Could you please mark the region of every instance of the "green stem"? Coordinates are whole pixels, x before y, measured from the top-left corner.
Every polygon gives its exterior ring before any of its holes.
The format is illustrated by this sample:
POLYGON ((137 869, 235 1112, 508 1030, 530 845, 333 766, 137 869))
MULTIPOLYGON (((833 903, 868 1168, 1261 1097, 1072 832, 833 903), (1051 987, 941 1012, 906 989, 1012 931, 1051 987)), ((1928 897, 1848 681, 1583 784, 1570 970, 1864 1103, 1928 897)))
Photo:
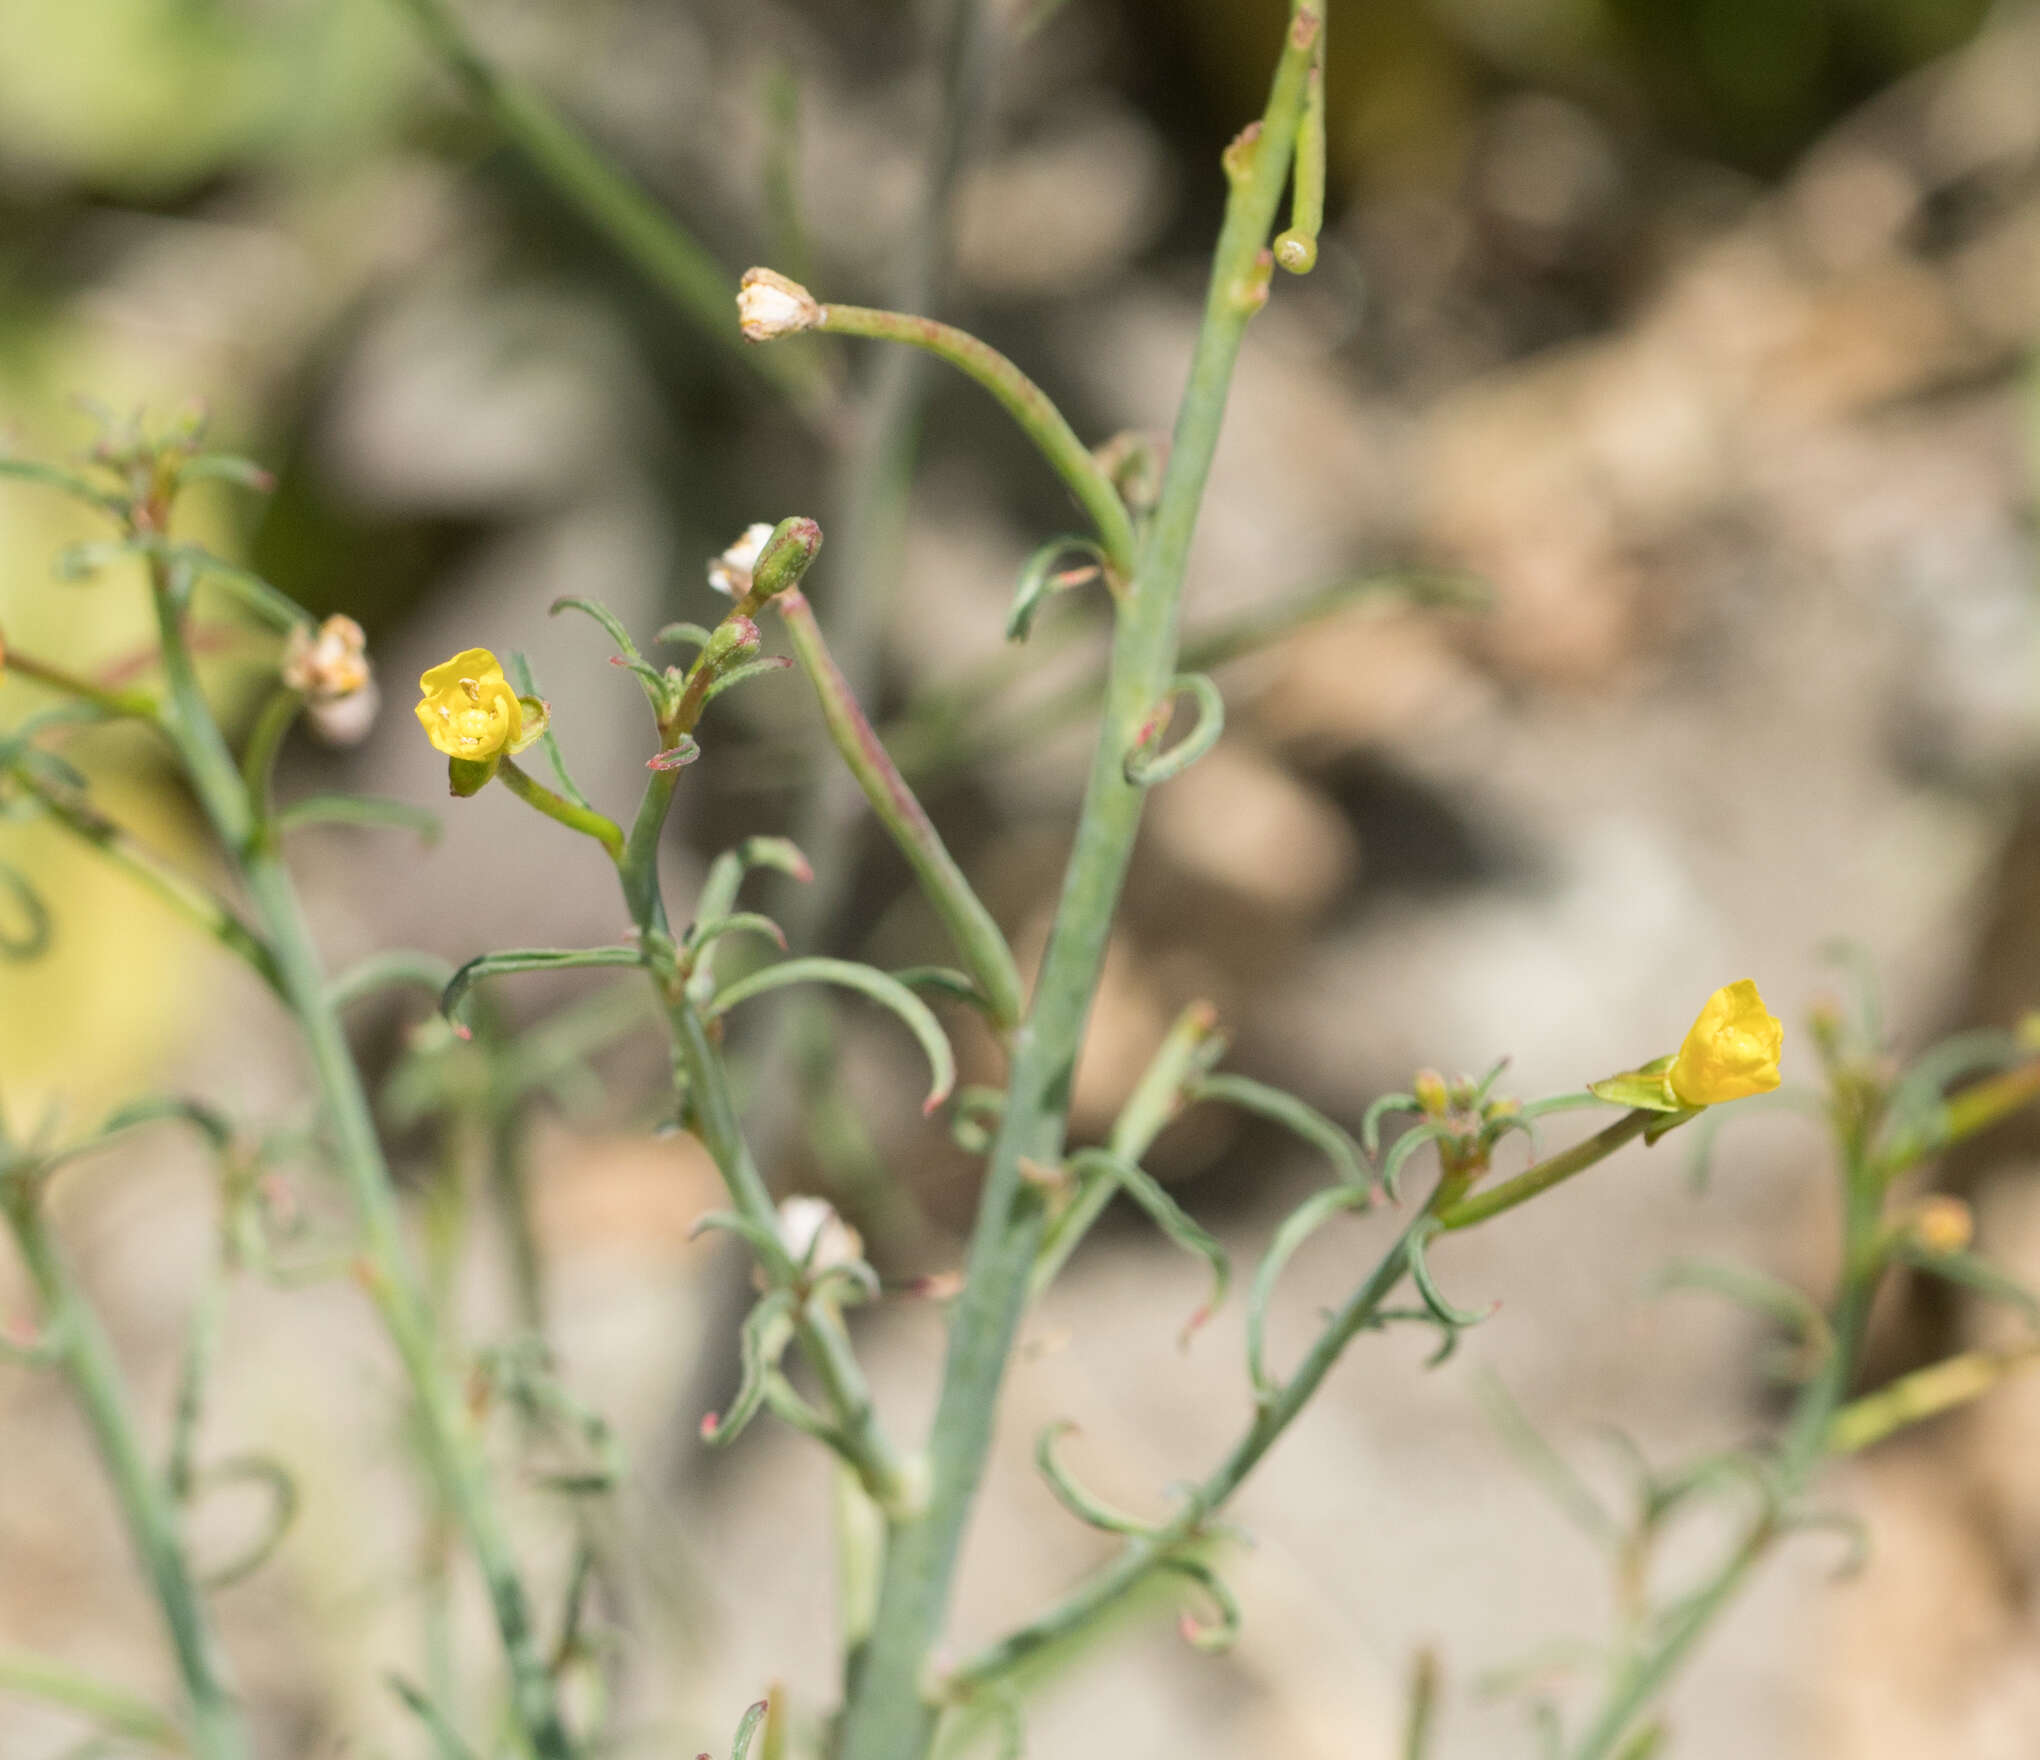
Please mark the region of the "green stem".
MULTIPOLYGON (((928 1658, 942 1628, 962 1536, 984 1470, 1000 1390, 1046 1223, 1041 1204, 1020 1175, 1023 1159, 1051 1165, 1060 1160, 1075 1063, 1140 818, 1142 793, 1124 777, 1124 759, 1175 673, 1178 607, 1189 547, 1220 429, 1232 368, 1256 302, 1247 294, 1260 273, 1300 114, 1317 13, 1297 6, 1255 148, 1231 192, 1201 329, 1158 508, 1117 617, 1106 709, 1078 832, 1030 1013, 1016 1037, 1007 1101, 988 1167, 967 1265, 965 1289, 956 1306, 930 1450, 931 1491, 926 1514, 894 1528, 873 1636, 853 1673, 838 1745, 839 1760, 913 1760, 929 1751, 937 1710, 922 1694, 928 1658)), ((1106 481, 1118 520, 1126 512, 1106 481)))
POLYGON ((281 977, 269 948, 217 897, 169 867, 96 808, 45 785, 30 772, 17 772, 17 780, 59 827, 95 849, 254 970, 274 990, 281 994, 281 977))
POLYGON ((210 1621, 188 1565, 168 1488, 150 1466, 133 1420, 113 1349, 91 1306, 76 1285, 44 1223, 34 1183, 23 1181, 8 1194, 4 1207, 50 1333, 58 1343, 63 1366, 86 1417, 130 1536, 167 1625, 189 1707, 191 1752, 201 1760, 253 1760, 237 1700, 226 1683, 210 1621))
POLYGON ((1123 581, 1134 572, 1136 540, 1130 515, 1110 478, 1047 395, 1009 359, 969 333, 931 318, 849 305, 826 304, 816 330, 883 340, 920 348, 948 362, 987 389, 1022 428, 1090 517, 1116 575, 1123 581))
POLYGON ((1834 1420, 1854 1380, 1883 1262, 1874 1247, 1881 1230, 1882 1186, 1867 1164, 1862 1143, 1848 1140, 1844 1147, 1843 1275, 1829 1319, 1834 1344, 1820 1370, 1799 1396, 1778 1447, 1776 1504, 1762 1514, 1708 1582, 1646 1650, 1624 1662, 1570 1760, 1608 1760, 1638 1717, 1655 1701, 1784 1530, 1776 1514, 1806 1492, 1832 1446, 1834 1420))
POLYGON ((1022 984, 1006 938, 949 853, 921 805, 898 772, 829 653, 810 605, 797 589, 778 593, 772 602, 784 620, 796 658, 812 684, 833 743, 915 875, 1002 1028, 1016 1025, 1024 1006, 1022 984))
POLYGON ((1638 1136, 1663 1114, 1637 1109, 1583 1141, 1474 1196, 1445 1206, 1438 1215, 1439 1228, 1448 1232, 1471 1226, 1507 1211, 1587 1169, 1638 1136))
POLYGON ((953 1699, 967 1697, 1006 1676, 1046 1648, 1074 1639, 1144 1583, 1173 1556, 1202 1537, 1211 1518, 1218 1513, 1315 1394, 1352 1339, 1374 1322, 1377 1312, 1408 1271, 1410 1241, 1418 1229, 1432 1223, 1429 1204, 1405 1228, 1363 1284, 1326 1325, 1306 1357, 1274 1397, 1260 1405, 1246 1433, 1216 1467, 1188 1495, 1171 1521, 1129 1542, 1118 1558, 1097 1572, 1054 1609, 967 1660, 948 1677, 946 1694, 953 1699))
POLYGON ((431 1314, 405 1240, 401 1214, 367 1101, 297 894, 272 838, 259 834, 252 803, 207 705, 184 639, 175 561, 152 557, 152 583, 170 702, 166 725, 216 833, 235 859, 277 965, 281 990, 300 1027, 334 1135, 336 1158, 362 1229, 360 1278, 372 1295, 413 1389, 430 1462, 485 1580, 511 1679, 516 1716, 538 1760, 573 1760, 552 1679, 539 1652, 524 1589, 461 1389, 437 1347, 431 1314))
POLYGON ((266 822, 270 816, 272 776, 285 737, 304 705, 303 694, 285 687, 273 692, 259 714, 243 751, 242 774, 245 790, 259 818, 266 822))
POLYGON ((693 323, 811 416, 818 416, 825 398, 814 359, 803 351, 762 351, 745 347, 736 323, 734 282, 720 263, 658 202, 568 122, 534 89, 498 70, 480 53, 447 0, 398 0, 473 102, 512 141, 551 189, 693 323))
POLYGON ((63 1707, 89 1719, 104 1732, 177 1754, 187 1753, 185 1734, 174 1719, 143 1699, 52 1659, 17 1651, 0 1651, 0 1691, 63 1707))
MULTIPOLYGON (((824 1302, 801 1301, 795 1312, 796 1338, 822 1386, 837 1427, 835 1440, 871 1498, 896 1520, 918 1504, 918 1485, 879 1425, 873 1401, 841 1325, 824 1302)), ((719 1168, 734 1205, 747 1220, 777 1238, 777 1216, 770 1194, 745 1142, 723 1060, 697 1010, 681 991, 664 999, 678 1061, 685 1070, 694 1127, 719 1168)), ((788 1267, 766 1267, 781 1282, 788 1267)))
POLYGON ((520 799, 569 828, 601 843, 613 862, 622 863, 625 851, 625 838, 620 826, 603 814, 580 806, 542 784, 506 755, 499 760, 496 776, 520 799))
POLYGON ((0 676, 15 674, 97 707, 114 717, 153 719, 157 711, 157 702, 153 694, 145 690, 109 688, 9 647, 0 651, 0 676))

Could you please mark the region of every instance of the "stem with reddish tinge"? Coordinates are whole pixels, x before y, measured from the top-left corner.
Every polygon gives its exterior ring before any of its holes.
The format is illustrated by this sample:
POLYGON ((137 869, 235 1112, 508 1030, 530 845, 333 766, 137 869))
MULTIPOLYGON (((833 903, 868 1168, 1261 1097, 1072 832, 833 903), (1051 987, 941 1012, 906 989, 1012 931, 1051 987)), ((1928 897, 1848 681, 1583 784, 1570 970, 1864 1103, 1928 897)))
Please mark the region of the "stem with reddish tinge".
POLYGON ((1024 1005, 1022 982, 1005 937, 948 852, 938 832, 893 763, 829 653, 811 606, 798 590, 788 590, 772 601, 785 623, 796 659, 812 684, 833 744, 915 874, 1002 1029, 1017 1024, 1024 1005))

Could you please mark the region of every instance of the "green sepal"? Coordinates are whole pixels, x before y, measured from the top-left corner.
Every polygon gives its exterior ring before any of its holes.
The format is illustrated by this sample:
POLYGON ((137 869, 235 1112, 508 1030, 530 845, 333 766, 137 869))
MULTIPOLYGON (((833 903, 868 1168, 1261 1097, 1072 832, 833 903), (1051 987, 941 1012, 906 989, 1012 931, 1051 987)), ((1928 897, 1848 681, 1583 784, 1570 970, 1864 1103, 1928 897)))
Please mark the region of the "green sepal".
POLYGON ((468 798, 480 792, 493 778, 500 764, 500 754, 493 754, 483 759, 449 758, 449 790, 455 797, 468 798))
POLYGON ((1699 1115, 1706 1108, 1682 1106, 1678 1111, 1656 1118, 1645 1130, 1643 1140, 1646 1147, 1652 1146, 1666 1134, 1699 1115))
POLYGON ((1625 1107, 1662 1113, 1679 1113, 1689 1110, 1672 1090, 1667 1076, 1674 1058, 1668 1054, 1635 1069, 1588 1085, 1589 1091, 1598 1098, 1625 1107))
POLYGON ((522 714, 521 732, 505 748, 510 756, 518 755, 544 739, 549 730, 550 713, 548 702, 534 695, 520 694, 518 700, 522 714))

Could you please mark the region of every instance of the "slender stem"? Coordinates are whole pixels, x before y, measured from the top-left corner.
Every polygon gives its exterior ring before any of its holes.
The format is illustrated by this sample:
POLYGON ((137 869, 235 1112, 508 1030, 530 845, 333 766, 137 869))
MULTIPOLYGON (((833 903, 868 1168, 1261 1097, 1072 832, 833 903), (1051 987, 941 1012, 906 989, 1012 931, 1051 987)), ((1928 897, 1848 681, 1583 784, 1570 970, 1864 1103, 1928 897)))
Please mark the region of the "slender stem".
POLYGON ((1834 1419, 1853 1383, 1884 1258, 1874 1249, 1881 1231, 1882 1184, 1868 1164, 1862 1143, 1845 1129, 1842 1242, 1843 1274, 1830 1316, 1833 1345, 1818 1374, 1800 1394, 1777 1449, 1777 1502, 1759 1517, 1702 1590, 1690 1598, 1650 1646, 1622 1664, 1571 1760, 1607 1760, 1635 1720, 1652 1704, 1784 1530, 1776 1514, 1804 1493, 1832 1447, 1834 1419))
POLYGON ((1020 1176, 1022 1160, 1059 1160, 1075 1063, 1140 816, 1141 792, 1124 777, 1124 759, 1173 675, 1183 571, 1218 436, 1233 365, 1256 302, 1246 294, 1265 269, 1265 250, 1300 114, 1317 13, 1298 6, 1254 151, 1234 183, 1216 256, 1210 292, 1157 511, 1117 618, 1106 710, 1077 837, 1029 1016, 1016 1036, 1007 1101, 985 1180, 962 1294, 952 1317, 947 1359, 930 1448, 931 1490, 926 1514, 894 1528, 873 1636, 852 1674, 838 1748, 839 1760, 917 1760, 931 1743, 937 1709, 922 1696, 927 1659, 943 1624, 962 1535, 984 1470, 998 1397, 1045 1225, 1041 1204, 1020 1176))
POLYGON ((1476 1195, 1442 1208, 1437 1219, 1441 1230, 1452 1231, 1471 1226, 1507 1211, 1587 1169, 1644 1132, 1652 1122, 1665 1115, 1638 1109, 1573 1146, 1476 1195))
POLYGON ((816 330, 901 343, 925 350, 959 369, 991 393, 1022 428, 1090 517, 1115 573, 1123 580, 1134 570, 1136 541, 1130 516, 1113 482, 1044 391, 1003 354, 960 329, 931 318, 850 305, 827 304, 816 330))
POLYGON ((1187 1494, 1179 1511, 1168 1523, 1129 1542, 1117 1558, 1097 1572, 1054 1609, 968 1659, 947 1678, 950 1697, 965 1697, 1004 1676, 1044 1649, 1075 1638, 1146 1581, 1177 1552, 1194 1541, 1308 1403, 1354 1337, 1368 1326, 1408 1271, 1408 1246, 1417 1229, 1432 1221, 1428 1205, 1405 1228, 1369 1276, 1327 1324, 1305 1358, 1274 1398, 1261 1404, 1245 1434, 1211 1472, 1187 1494))
POLYGON ((539 1760, 572 1760, 572 1747, 533 1630, 527 1598, 462 1392, 437 1346, 432 1317, 404 1236, 401 1213, 366 1098, 296 892, 271 837, 261 834, 245 786, 210 713, 185 643, 175 559, 151 558, 152 585, 171 701, 165 723, 217 834, 236 861, 277 966, 281 990, 297 1018, 334 1134, 336 1155, 359 1221, 364 1244, 357 1274, 375 1301, 413 1389, 431 1465, 484 1577, 511 1677, 516 1716, 539 1760))
POLYGON ((170 1490, 150 1465, 135 1425, 113 1350, 94 1310, 74 1282, 43 1220, 35 1187, 26 1180, 9 1192, 4 1207, 51 1335, 57 1340, 62 1364, 85 1415, 135 1549, 166 1621, 189 1707, 191 1751, 200 1760, 253 1760, 237 1699, 227 1685, 209 1617, 187 1563, 170 1490))
POLYGON ((251 967, 271 988, 281 994, 281 977, 269 948, 219 898, 166 865, 117 824, 89 804, 48 787, 30 772, 16 772, 18 781, 58 826, 93 847, 185 918, 251 967))
POLYGON ((497 777, 521 799, 541 812, 576 831, 599 841, 613 861, 621 861, 624 849, 624 834, 616 823, 598 812, 579 806, 538 781, 505 755, 499 762, 497 777))
POLYGON ((804 351, 763 351, 745 348, 735 321, 734 281, 721 264, 652 196, 566 120, 536 90, 500 71, 480 53, 448 0, 398 0, 475 104, 516 145, 554 193, 608 242, 694 324, 811 416, 820 415, 823 387, 813 357, 804 351))
POLYGON ((148 690, 110 688, 10 647, 0 650, 0 673, 18 675, 100 708, 115 717, 152 719, 157 711, 157 698, 148 690))
MULTIPOLYGON (((835 1440, 879 1508, 895 1515, 912 1508, 918 1499, 918 1486, 878 1423, 874 1404, 839 1321, 821 1303, 802 1301, 795 1311, 796 1338, 822 1385, 839 1432, 835 1440)), ((695 1007, 679 989, 664 998, 677 1056, 685 1070, 695 1129, 717 1164, 734 1204, 749 1221, 776 1236, 778 1228, 771 1196, 745 1142, 724 1063, 695 1007)))
POLYGON ((147 1701, 50 1658, 19 1651, 0 1651, 0 1693, 15 1694, 66 1708, 90 1719, 105 1732, 175 1753, 186 1753, 185 1734, 174 1719, 147 1701))
POLYGON ((258 715, 243 752, 242 772, 245 789, 259 817, 266 821, 270 814, 271 786, 275 765, 285 738, 304 704, 304 695, 286 686, 273 692, 258 715))
POLYGON ((810 680, 835 747, 911 868, 1001 1027, 1017 1024, 1024 1004, 1021 979, 1005 937, 956 864, 921 805, 898 772, 829 653, 810 605, 797 589, 778 593, 772 602, 785 622, 796 658, 810 680))

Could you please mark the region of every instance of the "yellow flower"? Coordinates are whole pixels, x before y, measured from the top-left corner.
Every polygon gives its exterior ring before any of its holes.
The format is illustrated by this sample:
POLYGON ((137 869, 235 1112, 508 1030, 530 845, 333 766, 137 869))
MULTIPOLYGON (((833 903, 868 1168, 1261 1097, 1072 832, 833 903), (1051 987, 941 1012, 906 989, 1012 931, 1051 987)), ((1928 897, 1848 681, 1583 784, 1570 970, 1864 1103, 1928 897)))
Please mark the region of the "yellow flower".
POLYGON ((1711 996, 1672 1061, 1665 1078, 1674 1096, 1687 1107, 1704 1106, 1767 1092, 1779 1086, 1783 1026, 1765 1007, 1754 981, 1744 980, 1722 987, 1711 996))
POLYGON ((488 760, 516 743, 522 733, 523 711, 517 695, 506 679, 500 663, 490 651, 478 648, 465 651, 421 675, 421 698, 415 712, 432 746, 453 759, 488 760))

